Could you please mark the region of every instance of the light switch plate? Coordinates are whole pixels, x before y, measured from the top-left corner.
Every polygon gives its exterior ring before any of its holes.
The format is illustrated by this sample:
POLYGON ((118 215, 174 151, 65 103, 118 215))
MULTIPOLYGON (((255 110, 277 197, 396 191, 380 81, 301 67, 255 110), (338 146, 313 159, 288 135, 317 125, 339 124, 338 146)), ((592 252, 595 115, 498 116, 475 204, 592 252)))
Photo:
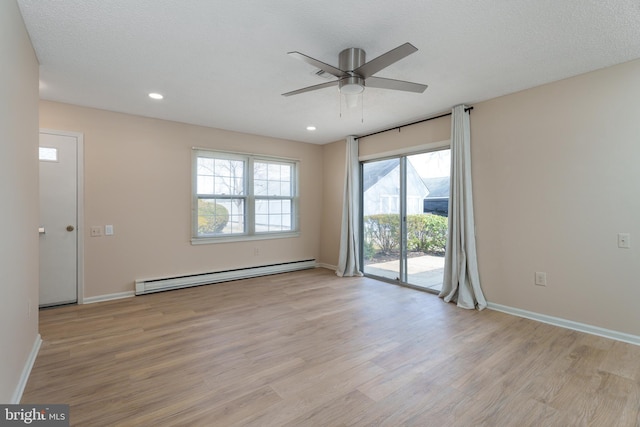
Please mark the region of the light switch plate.
POLYGON ((92 226, 90 229, 90 233, 92 237, 97 237, 102 236, 102 227, 100 226, 92 226))
POLYGON ((618 247, 621 248, 629 248, 631 247, 630 238, 630 234, 628 233, 618 233, 618 247))
POLYGON ((114 232, 113 225, 105 225, 105 235, 110 236, 114 234, 114 232))

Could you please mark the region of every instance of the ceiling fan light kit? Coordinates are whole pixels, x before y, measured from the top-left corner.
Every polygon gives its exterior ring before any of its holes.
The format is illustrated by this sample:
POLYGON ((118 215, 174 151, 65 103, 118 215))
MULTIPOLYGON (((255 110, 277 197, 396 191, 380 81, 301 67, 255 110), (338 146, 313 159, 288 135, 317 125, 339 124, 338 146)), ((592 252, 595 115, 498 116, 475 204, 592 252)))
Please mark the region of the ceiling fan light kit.
POLYGON ((339 84, 339 91, 346 95, 354 95, 362 93, 364 90, 365 83, 363 78, 353 76, 355 77, 349 77, 340 79, 339 84))
POLYGON ((334 86, 338 86, 339 92, 347 97, 363 93, 365 86, 386 89, 422 93, 426 90, 427 85, 410 82, 377 77, 372 75, 392 64, 419 50, 408 42, 377 57, 366 63, 366 52, 360 48, 347 48, 340 52, 338 60, 339 66, 335 67, 298 52, 289 52, 288 54, 316 67, 323 72, 334 76, 338 79, 289 92, 283 94, 283 96, 289 96, 334 86))

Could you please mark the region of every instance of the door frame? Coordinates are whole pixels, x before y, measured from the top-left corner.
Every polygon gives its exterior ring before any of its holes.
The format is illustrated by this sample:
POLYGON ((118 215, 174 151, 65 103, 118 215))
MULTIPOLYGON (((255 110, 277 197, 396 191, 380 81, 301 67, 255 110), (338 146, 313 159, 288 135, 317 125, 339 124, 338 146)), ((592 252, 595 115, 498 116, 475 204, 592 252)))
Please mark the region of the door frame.
POLYGON ((76 202, 77 215, 76 234, 76 271, 77 293, 77 304, 84 304, 84 137, 83 133, 57 130, 45 128, 39 128, 39 134, 48 134, 75 138, 76 142, 76 183, 77 187, 76 202))

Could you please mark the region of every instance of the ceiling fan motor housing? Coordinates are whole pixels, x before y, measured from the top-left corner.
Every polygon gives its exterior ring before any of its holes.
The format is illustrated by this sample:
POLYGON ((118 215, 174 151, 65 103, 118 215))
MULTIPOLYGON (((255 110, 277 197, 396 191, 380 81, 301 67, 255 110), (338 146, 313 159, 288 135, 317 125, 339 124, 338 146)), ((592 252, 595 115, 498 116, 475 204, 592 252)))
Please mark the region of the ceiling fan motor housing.
POLYGON ((359 94, 364 90, 365 80, 360 76, 352 72, 366 62, 366 54, 364 50, 359 48, 348 48, 340 52, 339 57, 339 68, 350 75, 347 77, 342 77, 339 82, 339 89, 341 93, 348 94, 359 94))

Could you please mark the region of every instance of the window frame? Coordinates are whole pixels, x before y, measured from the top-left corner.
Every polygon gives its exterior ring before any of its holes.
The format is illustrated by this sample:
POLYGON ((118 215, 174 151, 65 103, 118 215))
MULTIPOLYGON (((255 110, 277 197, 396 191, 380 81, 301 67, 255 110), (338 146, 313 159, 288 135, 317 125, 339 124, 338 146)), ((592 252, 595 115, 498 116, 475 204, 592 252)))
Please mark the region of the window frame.
POLYGON ((300 236, 299 221, 299 165, 300 161, 296 159, 236 152, 225 151, 193 147, 192 152, 192 214, 191 243, 195 245, 254 240, 259 240, 296 237, 300 236), (244 216, 245 228, 243 233, 223 234, 218 236, 206 235, 198 235, 198 200, 208 198, 220 198, 213 194, 209 197, 205 197, 197 193, 198 175, 198 161, 201 157, 217 159, 225 159, 242 160, 245 165, 243 180, 244 195, 227 195, 223 198, 242 198, 244 202, 244 216), (256 196, 254 192, 254 162, 282 164, 291 165, 291 196, 260 195, 256 196), (256 231, 256 200, 291 200, 291 230, 281 231, 256 231))

